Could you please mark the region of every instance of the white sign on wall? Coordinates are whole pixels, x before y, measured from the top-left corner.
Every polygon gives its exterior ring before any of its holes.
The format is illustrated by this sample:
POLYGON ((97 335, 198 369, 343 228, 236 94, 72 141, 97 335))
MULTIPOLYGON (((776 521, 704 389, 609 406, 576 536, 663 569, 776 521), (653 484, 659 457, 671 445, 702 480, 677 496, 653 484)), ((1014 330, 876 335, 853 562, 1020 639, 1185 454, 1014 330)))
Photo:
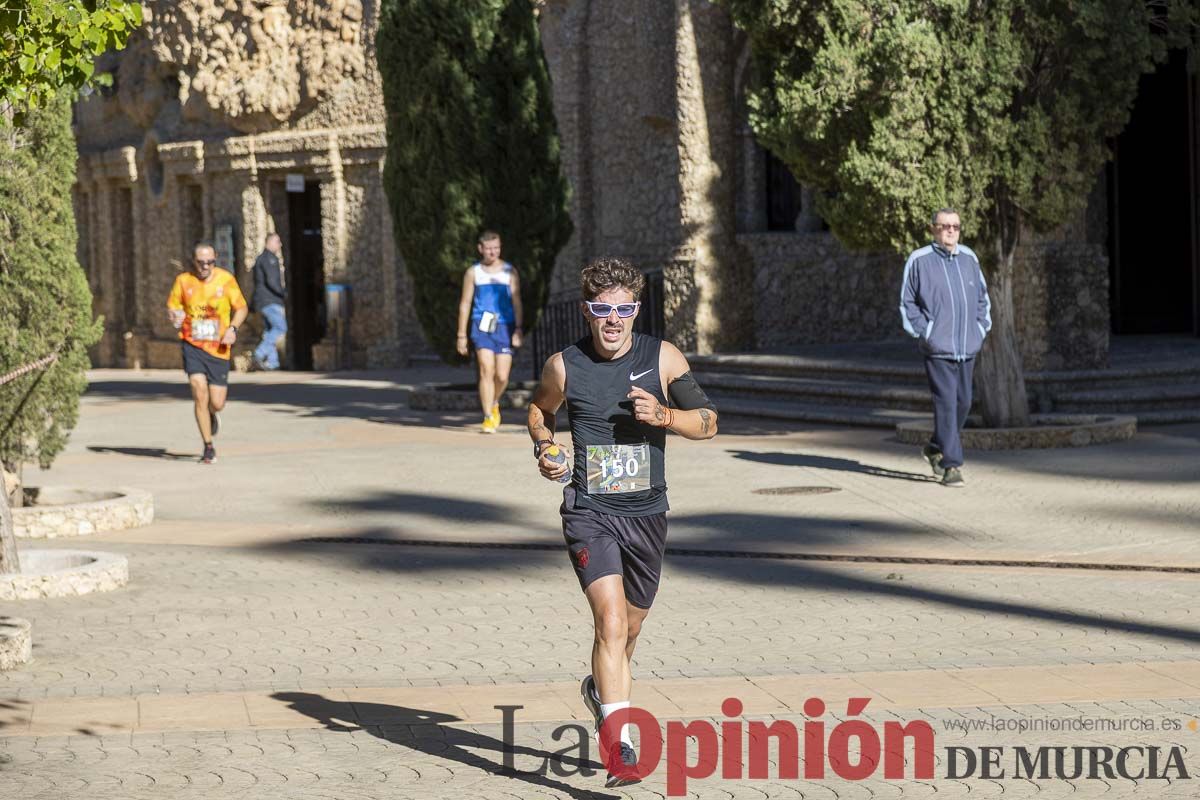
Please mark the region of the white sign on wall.
POLYGON ((286 174, 286 191, 290 193, 303 193, 305 190, 305 176, 301 174, 286 174))

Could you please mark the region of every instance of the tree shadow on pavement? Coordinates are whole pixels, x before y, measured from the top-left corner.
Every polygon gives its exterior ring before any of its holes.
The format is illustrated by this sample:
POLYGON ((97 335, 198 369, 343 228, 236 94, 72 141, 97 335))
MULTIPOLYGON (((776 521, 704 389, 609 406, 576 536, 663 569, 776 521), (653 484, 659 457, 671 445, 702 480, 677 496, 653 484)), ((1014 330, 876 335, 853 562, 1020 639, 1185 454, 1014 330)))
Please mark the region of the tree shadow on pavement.
POLYGON ((510 747, 500 740, 480 733, 450 726, 460 718, 448 714, 377 703, 335 701, 318 694, 305 692, 277 692, 270 696, 287 704, 290 708, 321 723, 328 730, 338 732, 365 731, 385 741, 411 749, 435 758, 450 760, 495 776, 524 782, 541 789, 561 792, 579 800, 610 800, 618 796, 578 788, 537 772, 507 769, 503 762, 505 753, 536 758, 539 762, 564 764, 564 773, 577 773, 601 781, 600 775, 589 775, 589 771, 599 774, 603 769, 602 764, 514 744, 510 747), (501 755, 499 763, 471 751, 491 751, 501 755))
POLYGON ((520 509, 496 503, 420 492, 388 491, 376 491, 371 493, 349 498, 329 498, 310 501, 309 505, 316 510, 337 513, 387 513, 409 516, 425 517, 444 522, 451 520, 496 523, 508 522, 520 524, 520 509))
POLYGON ((102 453, 110 453, 167 460, 181 460, 192 461, 197 460, 199 454, 195 453, 191 454, 176 453, 170 452, 163 448, 158 448, 90 445, 86 448, 91 452, 102 453))
POLYGON ((738 450, 726 450, 737 459, 770 465, 802 467, 859 473, 880 477, 918 482, 938 483, 939 479, 931 475, 893 470, 866 464, 849 459, 800 453, 772 452, 766 453, 738 450))
MULTIPOLYGON (((377 386, 343 385, 298 381, 294 383, 237 383, 230 386, 229 401, 232 408, 241 402, 273 407, 273 412, 303 417, 358 419, 377 423, 424 427, 458 427, 469 422, 477 422, 475 412, 427 412, 411 410, 408 406, 409 391, 405 386, 381 384, 377 386)), ((135 381, 99 380, 89 384, 85 398, 191 401, 187 383, 183 381, 135 381)))
MULTIPOLYGON (((1015 616, 1062 625, 1085 626, 1103 631, 1113 631, 1190 643, 1200 643, 1200 628, 1138 622, 1127 618, 1065 608, 1057 608, 1009 599, 996 599, 888 580, 882 580, 801 561, 757 560, 754 564, 746 560, 733 560, 719 565, 712 563, 715 559, 680 556, 672 560, 672 567, 717 581, 798 588, 809 590, 869 595, 936 605, 957 610, 967 610, 1000 617, 1015 616)), ((1095 580, 1108 580, 1108 576, 1096 575, 1095 580)))
MULTIPOLYGON (((916 584, 926 567, 910 565, 912 581, 903 583, 868 574, 852 563, 841 568, 802 558, 790 559, 787 555, 743 553, 728 557, 714 553, 708 557, 676 552, 668 543, 668 570, 708 579, 712 593, 720 593, 720 582, 754 587, 773 586, 796 590, 796 608, 804 607, 804 592, 825 592, 892 599, 999 617, 1017 617, 1063 625, 1085 626, 1098 631, 1124 633, 1200 645, 1200 628, 1140 622, 1121 615, 1069 607, 1076 601, 1067 595, 1059 607, 1020 600, 1001 593, 994 597, 916 584)), ((313 541, 301 539, 261 546, 264 551, 301 557, 319 557, 323 562, 335 558, 360 569, 408 574, 444 572, 454 576, 455 584, 468 585, 471 573, 521 572, 562 565, 564 581, 570 569, 561 544, 552 541, 515 543, 455 541, 430 542, 398 540, 388 530, 366 529, 350 536, 313 541)), ((1095 581, 1112 580, 1110 575, 1098 574, 1086 576, 1095 581)), ((961 572, 969 578, 977 574, 977 568, 963 567, 961 572)), ((994 579, 997 567, 983 574, 994 579)))

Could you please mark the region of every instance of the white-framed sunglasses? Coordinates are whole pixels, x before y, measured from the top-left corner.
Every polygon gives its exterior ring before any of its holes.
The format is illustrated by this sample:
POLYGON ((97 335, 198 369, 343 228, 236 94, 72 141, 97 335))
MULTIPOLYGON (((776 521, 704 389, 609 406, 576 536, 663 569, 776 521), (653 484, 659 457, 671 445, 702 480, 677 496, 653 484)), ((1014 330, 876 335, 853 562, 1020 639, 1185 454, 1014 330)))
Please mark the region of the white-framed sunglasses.
POLYGON ((637 312, 640 306, 640 301, 631 303, 613 304, 588 301, 584 301, 587 307, 589 312, 593 317, 600 318, 607 318, 612 312, 615 309, 619 318, 629 318, 634 316, 637 312))

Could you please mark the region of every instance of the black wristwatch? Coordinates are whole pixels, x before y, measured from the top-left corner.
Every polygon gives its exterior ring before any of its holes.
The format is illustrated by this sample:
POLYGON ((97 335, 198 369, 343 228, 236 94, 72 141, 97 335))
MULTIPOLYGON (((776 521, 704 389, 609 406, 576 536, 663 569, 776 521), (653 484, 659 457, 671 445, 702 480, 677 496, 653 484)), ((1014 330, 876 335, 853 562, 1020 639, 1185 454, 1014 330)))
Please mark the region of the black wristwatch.
POLYGON ((238 329, 236 325, 229 325, 227 330, 231 330, 235 333, 235 337, 236 336, 238 329))
POLYGON ((535 459, 540 459, 541 453, 541 444, 548 444, 552 445, 555 444, 554 439, 544 439, 536 442, 533 444, 534 449, 535 459))

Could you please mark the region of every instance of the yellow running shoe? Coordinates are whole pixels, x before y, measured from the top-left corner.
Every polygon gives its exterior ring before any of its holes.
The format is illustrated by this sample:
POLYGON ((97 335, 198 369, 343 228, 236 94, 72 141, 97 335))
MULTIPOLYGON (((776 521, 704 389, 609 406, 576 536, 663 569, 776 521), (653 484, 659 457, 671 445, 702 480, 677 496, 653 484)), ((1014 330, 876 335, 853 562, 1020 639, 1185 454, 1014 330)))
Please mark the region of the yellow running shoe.
POLYGON ((487 434, 494 434, 497 430, 499 423, 497 419, 491 416, 485 416, 481 424, 481 432, 487 434))
POLYGON ((501 423, 501 418, 500 407, 498 403, 492 405, 490 416, 493 420, 497 428, 501 423))

